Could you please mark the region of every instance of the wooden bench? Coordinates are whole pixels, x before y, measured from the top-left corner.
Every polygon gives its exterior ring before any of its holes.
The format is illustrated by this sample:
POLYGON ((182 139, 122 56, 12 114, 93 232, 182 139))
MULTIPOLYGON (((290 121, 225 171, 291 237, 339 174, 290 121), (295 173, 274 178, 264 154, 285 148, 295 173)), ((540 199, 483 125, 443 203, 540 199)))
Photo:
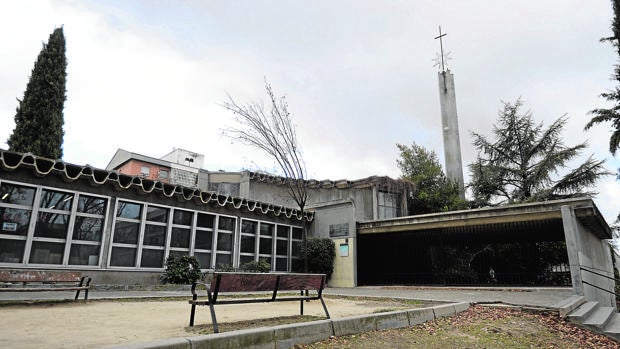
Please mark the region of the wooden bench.
POLYGON ((219 332, 214 306, 222 304, 237 304, 267 302, 300 301, 300 314, 303 315, 303 301, 320 300, 327 318, 331 318, 321 294, 326 283, 326 276, 322 274, 295 274, 273 273, 214 273, 210 285, 198 282, 192 285, 192 298, 189 302, 191 305, 190 326, 194 325, 195 310, 197 305, 209 306, 215 334, 219 332), (267 292, 266 297, 252 298, 242 298, 222 299, 218 298, 221 292, 245 293, 252 292, 267 292), (200 284, 206 288, 207 300, 198 300, 197 288, 200 284), (299 296, 279 295, 279 291, 300 291, 299 296))
POLYGON ((84 300, 88 300, 88 294, 91 278, 87 276, 82 276, 80 272, 58 271, 45 271, 23 270, 5 270, 0 270, 0 292, 31 292, 54 291, 76 291, 74 300, 77 300, 81 291, 84 291, 84 300))

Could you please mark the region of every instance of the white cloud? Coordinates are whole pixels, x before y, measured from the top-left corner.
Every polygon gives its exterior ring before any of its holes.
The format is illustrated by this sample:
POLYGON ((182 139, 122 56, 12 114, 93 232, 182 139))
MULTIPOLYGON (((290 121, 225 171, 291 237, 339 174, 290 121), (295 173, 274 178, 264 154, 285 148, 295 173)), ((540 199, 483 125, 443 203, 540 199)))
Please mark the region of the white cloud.
MULTIPOLYGON (((464 169, 474 158, 469 130, 488 134, 501 106, 500 100, 512 101, 521 95, 536 119, 548 124, 566 112, 569 118, 565 140, 570 145, 588 139, 595 156, 608 159, 609 126, 598 126, 584 133, 588 110, 605 104, 596 95, 613 86, 609 80, 616 58, 611 47, 597 40, 608 34, 611 21, 611 5, 607 2, 583 3, 575 0, 530 3, 518 1, 395 1, 379 4, 374 1, 335 1, 291 2, 254 1, 164 2, 138 1, 124 2, 25 1, 0 3, 0 122, 0 142, 5 142, 12 130, 16 98, 21 98, 38 52, 55 26, 64 25, 69 63, 65 122, 65 157, 67 161, 104 167, 117 148, 159 157, 177 146, 206 154, 207 168, 233 170, 243 167, 259 167, 270 170, 274 165, 257 152, 221 136, 221 129, 231 125, 232 117, 219 105, 229 93, 242 102, 263 98, 263 76, 267 76, 278 94, 287 94, 312 178, 358 178, 373 175, 398 176, 396 143, 409 144, 413 141, 435 151, 443 159, 437 76, 432 60, 438 50, 437 27, 440 23, 448 34, 444 43, 453 58, 450 63, 455 79, 464 169)), ((617 182, 611 179, 599 185, 599 191, 609 196, 618 193, 617 182)), ((606 212, 620 211, 610 203, 611 197, 597 199, 606 212)))

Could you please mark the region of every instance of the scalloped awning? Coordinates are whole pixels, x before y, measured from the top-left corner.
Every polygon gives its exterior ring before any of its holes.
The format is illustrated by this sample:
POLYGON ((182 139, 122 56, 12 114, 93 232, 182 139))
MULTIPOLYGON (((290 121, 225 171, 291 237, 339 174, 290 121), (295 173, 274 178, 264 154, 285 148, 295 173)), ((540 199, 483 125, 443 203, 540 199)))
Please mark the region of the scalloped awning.
POLYGON ((95 186, 111 185, 118 191, 135 190, 146 195, 154 195, 158 194, 168 198, 175 198, 182 201, 191 201, 198 205, 205 205, 210 204, 237 210, 245 210, 260 214, 300 221, 305 220, 310 223, 314 217, 313 212, 306 212, 302 214, 299 210, 295 209, 247 199, 219 194, 218 193, 180 186, 123 174, 116 172, 95 168, 89 165, 82 166, 68 163, 61 160, 50 159, 34 155, 30 153, 22 153, 0 150, 0 171, 9 172, 21 169, 30 169, 36 177, 58 176, 68 183, 80 180, 84 180, 95 186))

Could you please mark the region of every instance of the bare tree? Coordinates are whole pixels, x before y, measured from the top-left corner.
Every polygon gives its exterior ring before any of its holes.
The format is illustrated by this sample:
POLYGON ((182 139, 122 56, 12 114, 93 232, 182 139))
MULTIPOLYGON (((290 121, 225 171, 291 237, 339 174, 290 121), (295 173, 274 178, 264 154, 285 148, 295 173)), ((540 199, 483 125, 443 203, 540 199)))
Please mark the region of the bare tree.
MULTIPOLYGON (((306 172, 305 163, 298 142, 295 129, 285 96, 276 96, 269 82, 265 79, 265 90, 268 97, 268 107, 262 103, 252 102, 241 104, 229 95, 223 107, 234 113, 239 126, 238 128, 232 128, 227 130, 228 135, 260 150, 277 163, 285 178, 288 192, 299 208, 302 217, 303 227, 303 244, 306 245, 307 235, 306 223, 303 219, 308 196, 305 180, 306 172)), ((304 269, 307 270, 307 259, 304 257, 304 269)))

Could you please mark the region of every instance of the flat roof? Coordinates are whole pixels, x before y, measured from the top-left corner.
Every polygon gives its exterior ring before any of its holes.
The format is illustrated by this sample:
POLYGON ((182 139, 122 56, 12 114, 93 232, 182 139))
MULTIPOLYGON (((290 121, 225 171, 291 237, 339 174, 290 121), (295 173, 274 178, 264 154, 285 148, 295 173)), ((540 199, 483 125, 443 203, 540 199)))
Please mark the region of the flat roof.
POLYGON ((591 198, 573 198, 540 202, 473 209, 439 213, 409 216, 389 219, 362 222, 358 223, 358 234, 374 234, 436 230, 455 230, 472 232, 499 227, 508 231, 522 231, 527 228, 546 229, 556 229, 562 226, 561 206, 569 206, 574 209, 577 219, 602 239, 612 239, 611 230, 591 198))

